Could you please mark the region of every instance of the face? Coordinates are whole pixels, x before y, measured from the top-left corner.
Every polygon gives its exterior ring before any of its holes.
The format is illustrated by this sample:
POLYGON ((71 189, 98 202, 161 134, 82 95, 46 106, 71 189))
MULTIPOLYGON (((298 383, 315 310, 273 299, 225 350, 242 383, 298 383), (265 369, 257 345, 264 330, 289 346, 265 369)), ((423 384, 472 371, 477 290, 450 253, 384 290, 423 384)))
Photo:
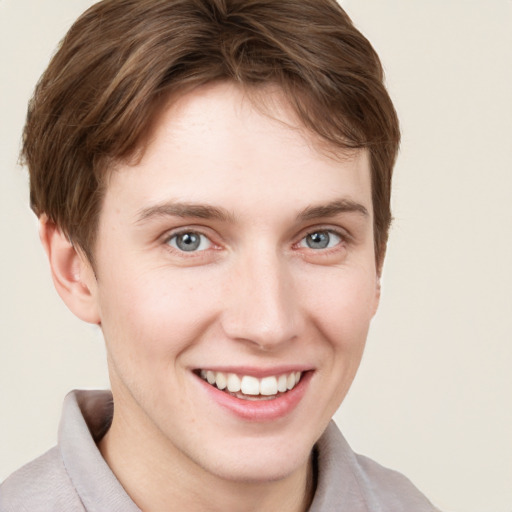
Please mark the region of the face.
POLYGON ((311 450, 349 389, 362 355, 369 324, 377 306, 379 285, 374 256, 370 172, 367 154, 362 151, 332 159, 317 150, 318 144, 300 127, 276 89, 264 91, 274 106, 271 116, 262 114, 235 85, 217 84, 200 88, 176 100, 163 114, 143 158, 135 165, 121 165, 111 174, 101 215, 95 255, 97 279, 92 287, 106 341, 117 419, 122 417, 142 445, 150 441, 195 469, 229 480, 265 481, 283 478, 306 466, 311 450))

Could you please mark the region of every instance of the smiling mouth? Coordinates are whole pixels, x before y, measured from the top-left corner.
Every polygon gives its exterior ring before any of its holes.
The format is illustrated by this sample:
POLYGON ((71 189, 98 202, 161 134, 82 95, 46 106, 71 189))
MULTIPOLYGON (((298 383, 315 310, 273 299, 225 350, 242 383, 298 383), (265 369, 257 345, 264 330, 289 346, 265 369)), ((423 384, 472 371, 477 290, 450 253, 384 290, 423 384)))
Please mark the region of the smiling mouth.
POLYGON ((196 373, 199 377, 212 386, 224 392, 241 399, 246 400, 273 400, 285 394, 293 389, 300 381, 303 373, 299 371, 273 376, 268 376, 260 379, 249 375, 239 375, 232 373, 219 372, 210 370, 198 370, 196 373))

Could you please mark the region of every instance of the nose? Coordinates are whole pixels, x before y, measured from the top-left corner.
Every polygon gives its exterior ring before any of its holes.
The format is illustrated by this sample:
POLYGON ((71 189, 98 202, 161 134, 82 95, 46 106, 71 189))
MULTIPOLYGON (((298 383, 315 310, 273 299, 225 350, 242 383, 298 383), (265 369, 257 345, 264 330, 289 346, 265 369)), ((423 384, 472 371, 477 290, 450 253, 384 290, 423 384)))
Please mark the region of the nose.
POLYGON ((224 332, 229 338, 245 342, 265 351, 276 350, 299 336, 303 327, 303 317, 301 313, 292 270, 286 260, 273 250, 254 252, 251 256, 239 259, 231 270, 225 289, 225 298, 222 316, 222 324, 224 332))

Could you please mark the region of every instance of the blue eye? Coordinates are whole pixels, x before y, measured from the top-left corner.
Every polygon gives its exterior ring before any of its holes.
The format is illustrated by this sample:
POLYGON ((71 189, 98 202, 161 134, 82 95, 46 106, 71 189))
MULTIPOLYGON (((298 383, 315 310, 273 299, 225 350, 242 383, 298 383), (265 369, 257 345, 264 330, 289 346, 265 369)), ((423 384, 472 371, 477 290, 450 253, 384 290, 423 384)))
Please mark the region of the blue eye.
POLYGON ((301 247, 305 247, 316 250, 327 249, 334 247, 339 244, 342 240, 340 236, 335 233, 331 231, 325 230, 320 230, 308 234, 308 235, 301 240, 300 245, 301 247))
POLYGON ((211 242, 205 235, 195 232, 183 232, 175 235, 170 238, 167 243, 172 247, 180 251, 185 252, 192 252, 203 251, 211 247, 211 242))

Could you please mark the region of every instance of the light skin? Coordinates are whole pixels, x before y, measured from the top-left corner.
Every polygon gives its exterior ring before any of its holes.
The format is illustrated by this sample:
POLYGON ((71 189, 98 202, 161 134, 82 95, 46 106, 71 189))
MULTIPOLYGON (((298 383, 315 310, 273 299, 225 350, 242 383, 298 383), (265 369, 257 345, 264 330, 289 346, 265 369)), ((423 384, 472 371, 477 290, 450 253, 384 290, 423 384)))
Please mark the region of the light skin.
POLYGON ((115 410, 112 427, 100 444, 102 454, 135 503, 145 511, 169 510, 226 511, 306 511, 312 497, 310 452, 349 389, 361 359, 369 325, 379 301, 379 276, 375 265, 369 159, 364 149, 334 159, 323 153, 312 135, 303 130, 275 87, 264 92, 272 99, 272 116, 261 113, 236 85, 221 83, 201 87, 174 100, 163 113, 140 162, 116 165, 109 180, 98 227, 94 272, 87 261, 52 224, 42 219, 41 237, 49 256, 55 285, 70 309, 83 320, 101 325, 105 338, 115 410), (294 390, 262 403, 228 396, 200 378, 200 370, 261 377, 301 371, 301 381, 294 390))

